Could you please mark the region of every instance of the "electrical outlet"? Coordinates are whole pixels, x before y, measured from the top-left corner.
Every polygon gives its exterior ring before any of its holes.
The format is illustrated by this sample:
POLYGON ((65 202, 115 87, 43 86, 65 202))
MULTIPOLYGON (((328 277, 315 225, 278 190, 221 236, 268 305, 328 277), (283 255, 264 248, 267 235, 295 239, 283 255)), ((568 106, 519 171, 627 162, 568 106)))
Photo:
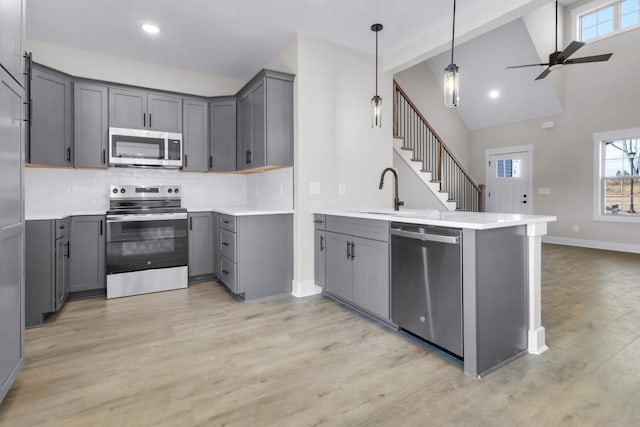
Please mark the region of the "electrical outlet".
POLYGON ((343 183, 339 183, 338 186, 338 193, 341 197, 342 196, 346 195, 346 185, 343 183))
POLYGON ((579 232, 579 225, 574 224, 572 227, 574 233, 575 231, 575 233, 579 232))

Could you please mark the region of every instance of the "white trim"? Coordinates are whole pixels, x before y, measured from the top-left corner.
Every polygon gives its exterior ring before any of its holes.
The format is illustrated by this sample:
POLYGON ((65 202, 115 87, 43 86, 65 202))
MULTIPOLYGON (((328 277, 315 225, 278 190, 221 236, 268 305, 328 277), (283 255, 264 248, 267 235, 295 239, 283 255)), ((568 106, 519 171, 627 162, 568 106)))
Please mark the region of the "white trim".
POLYGON ((613 251, 633 253, 640 253, 640 244, 620 243, 615 242, 599 241, 564 237, 560 236, 548 236, 543 236, 543 243, 580 247, 613 251))
POLYGON ((527 224, 528 254, 528 352, 537 355, 544 353, 548 348, 545 343, 545 329, 541 323, 542 319, 541 314, 541 290, 542 278, 541 271, 542 255, 541 248, 542 238, 547 232, 547 223, 527 224))
POLYGON ((624 139, 631 139, 640 137, 640 128, 630 128, 601 132, 593 133, 594 146, 593 169, 593 220, 601 222, 613 222, 636 223, 640 223, 640 215, 634 217, 605 214, 601 212, 602 192, 601 178, 602 170, 602 141, 612 141, 624 139))
POLYGON ((316 285, 315 284, 314 280, 308 280, 300 281, 292 280, 292 295, 300 298, 315 295, 322 293, 322 288, 316 285))
POLYGON ((487 206, 486 195, 491 190, 488 186, 493 180, 490 174, 488 163, 491 156, 497 155, 521 153, 528 152, 528 164, 529 178, 528 193, 530 196, 529 200, 530 206, 530 212, 534 213, 534 204, 533 183, 534 179, 533 170, 533 158, 534 144, 523 145, 506 147, 489 149, 485 149, 485 161, 484 165, 485 169, 485 182, 487 186, 485 189, 485 206, 487 206))

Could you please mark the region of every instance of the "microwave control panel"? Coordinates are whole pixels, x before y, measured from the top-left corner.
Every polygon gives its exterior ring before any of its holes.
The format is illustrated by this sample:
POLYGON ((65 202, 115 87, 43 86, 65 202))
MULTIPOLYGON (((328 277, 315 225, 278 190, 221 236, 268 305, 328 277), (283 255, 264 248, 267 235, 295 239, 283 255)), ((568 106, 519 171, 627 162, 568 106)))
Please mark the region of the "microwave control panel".
POLYGON ((168 152, 167 159, 170 160, 181 160, 181 147, 180 140, 176 139, 168 139, 168 152))

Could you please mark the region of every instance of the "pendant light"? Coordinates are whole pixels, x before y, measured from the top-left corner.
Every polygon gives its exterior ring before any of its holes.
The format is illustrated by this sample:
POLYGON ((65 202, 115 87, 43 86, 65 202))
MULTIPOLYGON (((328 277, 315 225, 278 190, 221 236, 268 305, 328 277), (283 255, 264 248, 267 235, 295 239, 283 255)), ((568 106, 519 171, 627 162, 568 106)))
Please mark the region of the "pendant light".
POLYGON ((375 69, 376 77, 376 89, 375 94, 371 100, 372 110, 372 127, 382 127, 382 98, 378 94, 378 33, 383 29, 383 25, 378 23, 371 26, 371 30, 376 33, 376 71, 375 69))
POLYGON ((454 49, 455 27, 456 0, 453 0, 453 18, 451 50, 451 62, 444 70, 444 104, 448 107, 455 107, 459 105, 459 67, 454 62, 454 49))

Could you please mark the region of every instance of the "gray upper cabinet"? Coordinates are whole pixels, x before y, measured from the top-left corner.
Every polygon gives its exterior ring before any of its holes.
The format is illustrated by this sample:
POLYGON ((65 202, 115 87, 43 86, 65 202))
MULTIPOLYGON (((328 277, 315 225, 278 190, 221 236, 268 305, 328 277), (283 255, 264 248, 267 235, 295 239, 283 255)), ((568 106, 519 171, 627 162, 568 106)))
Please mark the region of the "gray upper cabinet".
POLYGON ((71 77, 67 75, 38 65, 33 63, 31 86, 32 113, 31 122, 31 135, 29 143, 29 163, 57 166, 72 166, 73 159, 72 154, 72 90, 71 77))
POLYGON ((109 126, 115 127, 141 129, 147 128, 147 94, 145 91, 125 88, 109 88, 109 126))
MULTIPOLYGON (((0 403, 10 389, 24 362, 24 222, 22 182, 23 158, 23 105, 24 91, 16 79, 0 67, 0 317, 0 403)), ((2 26, 15 24, 6 16, 4 7, 0 12, 2 26)), ((3 31, 0 43, 5 43, 3 31)))
POLYGON ((257 168, 264 166, 293 166, 293 75, 267 70, 263 70, 238 93, 238 121, 237 125, 238 137, 237 166, 238 170, 257 168))
POLYGON ((105 216, 73 216, 71 222, 70 247, 71 273, 70 278, 71 288, 71 292, 77 292, 105 289, 105 216))
POLYGON ((210 163, 208 137, 208 103, 204 101, 192 99, 183 99, 183 123, 184 127, 183 138, 184 155, 183 164, 183 170, 192 171, 200 171, 205 172, 209 170, 210 163))
POLYGON ((0 64, 17 82, 21 83, 23 78, 22 74, 23 66, 23 45, 24 23, 24 6, 22 0, 0 0, 0 64))
POLYGON ((82 168, 107 168, 108 164, 107 154, 108 150, 108 87, 80 82, 74 82, 74 166, 82 168))
POLYGON ((211 171, 236 171, 236 116, 237 102, 235 98, 220 98, 211 100, 209 107, 209 147, 210 153, 209 166, 211 171))
MULTIPOLYGON (((153 130, 179 133, 183 131, 182 114, 182 99, 177 96, 151 92, 148 95, 148 117, 147 128, 153 130)), ((206 124, 206 113, 204 121, 206 124)))
POLYGON ((214 215, 210 212, 195 212, 188 215, 189 227, 189 231, 188 235, 189 241, 189 277, 192 278, 200 276, 207 276, 215 274, 216 269, 215 264, 214 243, 215 245, 214 232, 216 227, 214 227, 214 215))
POLYGON ((182 99, 177 96, 124 87, 109 87, 109 126, 114 127, 154 130, 172 132, 182 132, 182 99))

